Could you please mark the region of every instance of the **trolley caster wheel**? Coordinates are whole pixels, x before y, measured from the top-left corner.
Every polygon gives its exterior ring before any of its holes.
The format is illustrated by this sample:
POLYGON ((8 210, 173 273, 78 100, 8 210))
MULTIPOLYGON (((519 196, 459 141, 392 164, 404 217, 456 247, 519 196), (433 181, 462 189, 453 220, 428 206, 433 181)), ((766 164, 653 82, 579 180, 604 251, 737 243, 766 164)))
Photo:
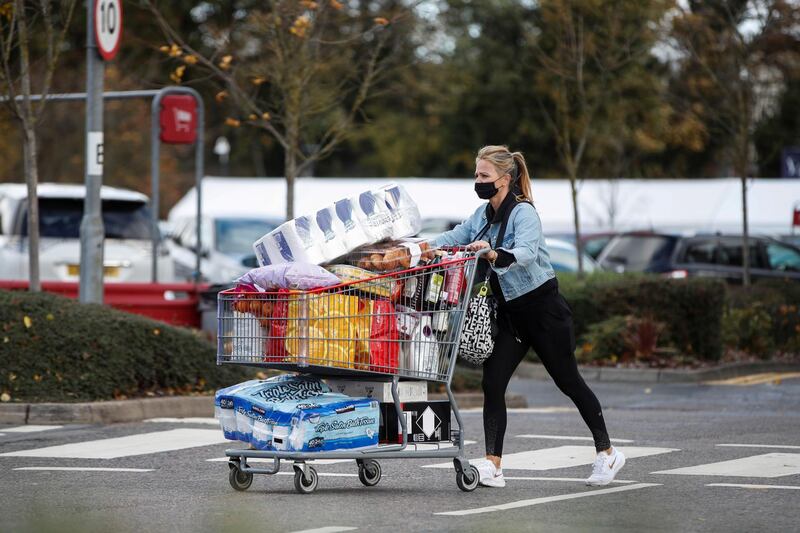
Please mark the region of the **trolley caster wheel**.
POLYGON ((251 486, 253 479, 253 474, 249 472, 242 472, 237 464, 229 463, 230 468, 229 473, 229 481, 232 488, 238 491, 245 491, 251 486))
POLYGON ((309 479, 306 479, 302 468, 295 467, 294 484, 298 493, 305 494, 309 494, 315 491, 318 486, 318 475, 315 469, 309 466, 307 469, 309 479))
POLYGON ((456 473, 456 482, 458 486, 462 491, 469 492, 474 491, 478 485, 480 477, 479 473, 476 467, 470 464, 469 469, 456 473))
POLYGON ((376 460, 365 460, 359 464, 359 471, 358 476, 363 485, 370 487, 378 484, 382 475, 381 465, 376 460))

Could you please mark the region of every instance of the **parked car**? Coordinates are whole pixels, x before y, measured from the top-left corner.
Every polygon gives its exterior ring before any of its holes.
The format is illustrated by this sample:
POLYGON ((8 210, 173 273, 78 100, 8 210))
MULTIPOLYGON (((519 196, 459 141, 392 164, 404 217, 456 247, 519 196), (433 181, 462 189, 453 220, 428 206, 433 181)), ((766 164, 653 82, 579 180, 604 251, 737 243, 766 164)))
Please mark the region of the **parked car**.
MULTIPOLYGON (((634 232, 618 235, 608 244, 598 259, 601 267, 618 272, 644 272, 663 273, 675 277, 697 276, 702 277, 718 277, 733 283, 741 283, 743 275, 742 258, 742 235, 693 235, 689 236, 659 233, 634 232)), ((749 242, 749 260, 752 279, 787 279, 800 280, 800 248, 764 236, 751 236, 749 242)))
MULTIPOLYGON (((578 262, 577 249, 573 243, 560 239, 546 238, 545 241, 550 257, 551 264, 556 272, 578 272, 578 262)), ((600 269, 599 265, 591 256, 584 252, 583 257, 583 266, 584 272, 590 273, 600 269)))
MULTIPOLYGON (((615 232, 599 232, 597 233, 581 233, 581 240, 584 252, 594 259, 597 258, 604 248, 617 233, 615 232)), ((575 233, 548 233, 548 236, 557 239, 568 242, 575 245, 575 233)))
MULTIPOLYGON (((252 246, 254 242, 279 225, 281 221, 246 216, 240 217, 233 214, 204 214, 201 224, 202 249, 201 254, 201 279, 212 284, 227 284, 258 265, 252 246)), ((170 221, 171 231, 169 241, 170 252, 174 262, 175 276, 181 280, 191 280, 196 267, 196 218, 192 216, 185 218, 177 218, 170 221)))
MULTIPOLYGON (((151 213, 147 196, 134 191, 103 186, 101 190, 102 216, 105 234, 104 249, 104 280, 117 282, 147 282, 151 280, 151 213)), ((40 246, 40 278, 44 281, 78 281, 80 269, 80 226, 83 215, 85 187, 81 185, 43 183, 38 185, 38 195, 40 246)), ((23 184, 0 184, 0 279, 29 279, 27 204, 27 186, 23 184)), ((172 262, 165 247, 159 247, 157 262, 160 281, 174 281, 172 262)))

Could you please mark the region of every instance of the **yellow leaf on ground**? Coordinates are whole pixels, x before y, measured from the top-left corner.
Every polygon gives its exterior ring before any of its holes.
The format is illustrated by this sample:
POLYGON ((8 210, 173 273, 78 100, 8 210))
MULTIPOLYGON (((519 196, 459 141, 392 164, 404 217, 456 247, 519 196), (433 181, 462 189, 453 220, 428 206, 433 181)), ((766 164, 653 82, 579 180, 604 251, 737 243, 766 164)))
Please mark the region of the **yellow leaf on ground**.
POLYGON ((28 316, 24 316, 23 319, 24 326, 29 329, 32 325, 32 319, 28 316))
POLYGON ((6 394, 5 392, 0 395, 0 401, 3 402, 10 402, 11 398, 11 397, 7 392, 6 394))
POLYGON ((153 334, 157 336, 160 335, 160 330, 158 328, 154 328, 153 330, 153 334))

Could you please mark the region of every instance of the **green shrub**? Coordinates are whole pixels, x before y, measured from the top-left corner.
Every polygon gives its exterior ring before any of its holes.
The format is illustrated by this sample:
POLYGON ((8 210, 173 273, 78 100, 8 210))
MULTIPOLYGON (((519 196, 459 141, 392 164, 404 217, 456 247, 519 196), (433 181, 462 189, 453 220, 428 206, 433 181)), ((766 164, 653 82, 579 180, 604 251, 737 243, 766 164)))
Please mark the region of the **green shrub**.
POLYGON ((772 318, 762 303, 755 303, 749 307, 739 308, 730 308, 725 311, 723 318, 723 341, 726 347, 737 349, 766 359, 773 353, 775 346, 773 335, 773 323, 772 318))
POLYGON ((738 287, 731 288, 728 301, 728 310, 726 314, 726 346, 747 351, 754 354, 765 356, 765 349, 796 353, 800 352, 800 283, 781 280, 760 281, 750 288, 738 287), (759 336, 767 337, 767 340, 758 340, 759 336), (745 321, 746 316, 756 322, 745 321), (766 328, 762 331, 756 331, 757 327, 766 328))
POLYGON ((9 394, 13 400, 38 401, 74 401, 99 400, 146 395, 205 392, 240 381, 247 373, 242 368, 216 367, 214 346, 195 332, 119 311, 102 305, 82 304, 75 300, 46 293, 10 292, 0 290, 0 392, 9 394))
POLYGON ((640 317, 630 315, 626 316, 617 315, 597 323, 590 325, 579 346, 578 357, 583 361, 589 361, 605 359, 615 362, 647 361, 653 357, 659 347, 665 347, 666 343, 663 335, 666 330, 666 325, 648 316, 640 317))
POLYGON ((666 325, 664 333, 677 350, 685 354, 716 361, 721 355, 721 320, 725 303, 726 288, 724 282, 715 279, 693 278, 677 280, 654 276, 636 275, 610 276, 606 273, 599 276, 588 276, 583 280, 578 280, 571 276, 558 275, 562 292, 572 308, 578 339, 588 332, 590 326, 614 316, 646 316, 666 325))

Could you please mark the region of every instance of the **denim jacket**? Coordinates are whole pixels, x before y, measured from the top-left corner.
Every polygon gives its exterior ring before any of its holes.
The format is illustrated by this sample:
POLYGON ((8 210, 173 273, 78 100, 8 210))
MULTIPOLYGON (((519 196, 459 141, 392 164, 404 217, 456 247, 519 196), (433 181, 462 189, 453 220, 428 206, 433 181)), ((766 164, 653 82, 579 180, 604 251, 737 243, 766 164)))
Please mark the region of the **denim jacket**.
MULTIPOLYGON (((537 288, 555 276, 542 232, 542 225, 537 211, 531 204, 522 202, 515 205, 509 217, 502 245, 498 246, 496 242, 500 227, 500 222, 493 223, 481 239, 489 242, 493 249, 501 249, 513 254, 516 261, 505 268, 491 266, 496 273, 505 300, 513 300, 537 288)), ((487 222, 487 203, 480 207, 467 219, 453 229, 438 236, 433 242, 438 246, 466 245, 474 241, 487 222)))

